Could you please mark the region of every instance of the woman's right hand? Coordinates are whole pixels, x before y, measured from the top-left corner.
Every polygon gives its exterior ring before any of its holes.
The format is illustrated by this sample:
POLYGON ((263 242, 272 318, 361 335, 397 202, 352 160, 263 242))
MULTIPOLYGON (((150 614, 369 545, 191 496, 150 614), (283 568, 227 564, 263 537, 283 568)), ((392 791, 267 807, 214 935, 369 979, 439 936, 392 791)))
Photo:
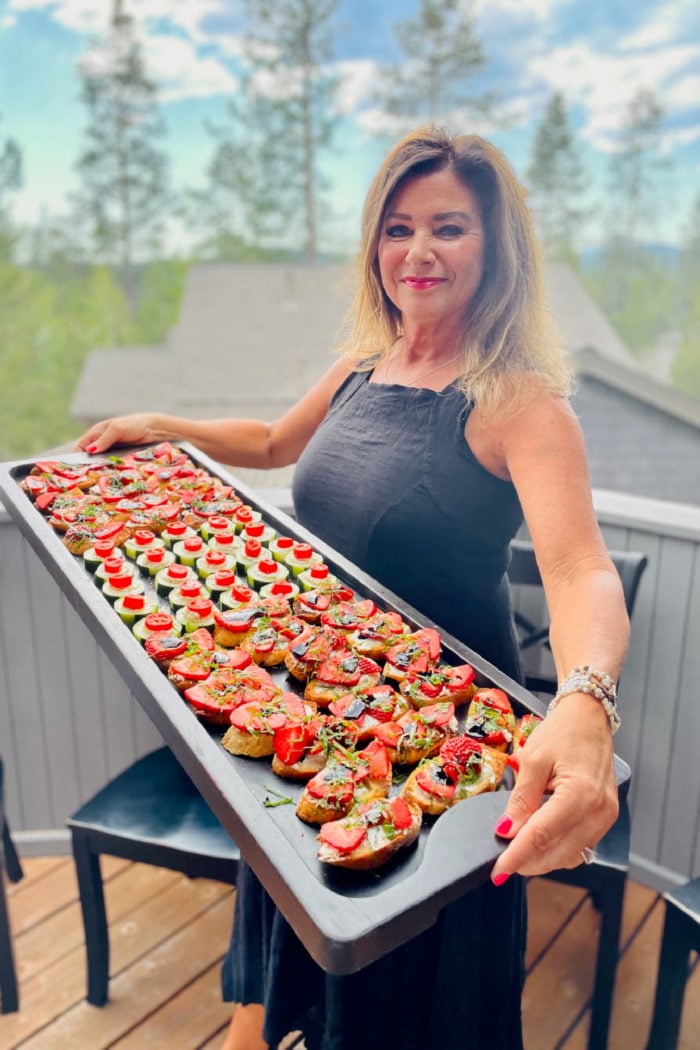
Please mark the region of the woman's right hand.
POLYGON ((163 417, 153 413, 140 413, 107 419, 94 424, 75 442, 75 449, 93 454, 101 453, 116 444, 137 445, 164 440, 174 435, 167 435, 162 425, 163 417))

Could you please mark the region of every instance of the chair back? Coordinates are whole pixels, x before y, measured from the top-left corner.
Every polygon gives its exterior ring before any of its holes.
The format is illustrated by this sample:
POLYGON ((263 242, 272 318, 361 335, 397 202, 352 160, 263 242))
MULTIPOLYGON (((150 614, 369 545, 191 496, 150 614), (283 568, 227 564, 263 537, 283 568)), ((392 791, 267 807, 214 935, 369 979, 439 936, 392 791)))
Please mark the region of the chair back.
MULTIPOLYGON (((628 616, 632 617, 641 579, 648 562, 647 556, 641 552, 610 550, 609 554, 620 577, 628 616)), ((542 580, 531 541, 518 539, 511 542, 511 561, 508 573, 511 586, 520 586, 542 588, 542 580)), ((520 650, 523 654, 528 650, 549 649, 549 620, 544 599, 542 595, 542 616, 536 621, 517 609, 514 613, 520 650)), ((532 691, 553 695, 556 690, 556 676, 552 673, 527 670, 525 685, 532 691)))

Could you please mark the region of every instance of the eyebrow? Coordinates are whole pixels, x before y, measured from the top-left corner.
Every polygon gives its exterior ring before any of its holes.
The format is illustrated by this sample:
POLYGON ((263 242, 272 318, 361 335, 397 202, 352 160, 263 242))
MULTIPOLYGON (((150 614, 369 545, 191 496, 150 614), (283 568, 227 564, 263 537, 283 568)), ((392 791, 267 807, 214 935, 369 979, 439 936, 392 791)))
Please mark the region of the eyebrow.
MULTIPOLYGON (((442 213, 437 213, 432 216, 433 221, 444 221, 452 218, 459 217, 466 221, 470 221, 475 217, 470 214, 460 210, 455 210, 442 213)), ((411 221, 412 215, 405 213, 391 212, 386 214, 386 219, 398 219, 411 221)))

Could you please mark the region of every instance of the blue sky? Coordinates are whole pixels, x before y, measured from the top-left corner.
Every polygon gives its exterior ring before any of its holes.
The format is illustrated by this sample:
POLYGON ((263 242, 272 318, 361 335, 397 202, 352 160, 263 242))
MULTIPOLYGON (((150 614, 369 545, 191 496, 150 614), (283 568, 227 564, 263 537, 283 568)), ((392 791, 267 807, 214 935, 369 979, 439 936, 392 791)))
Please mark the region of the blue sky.
MULTIPOLYGON (((600 204, 607 182, 607 167, 628 101, 640 86, 655 90, 667 111, 658 147, 671 161, 667 190, 646 230, 649 239, 677 242, 700 182, 700 5, 694 0, 474 0, 469 4, 488 63, 478 87, 497 88, 510 116, 509 127, 471 125, 457 113, 451 123, 482 132, 505 150, 522 178, 526 172, 535 128, 551 90, 564 90, 582 146, 593 216, 583 232, 582 244, 596 243, 604 217, 600 204)), ((65 210, 66 195, 76 186, 74 167, 84 122, 76 64, 86 52, 94 35, 106 31, 112 0, 0 0, 0 142, 10 135, 22 145, 25 163, 25 186, 16 199, 14 215, 27 223, 65 210)), ((203 125, 220 117, 237 85, 241 0, 124 0, 124 6, 139 25, 149 72, 159 85, 174 183, 180 188, 201 188, 213 144, 203 125)), ((343 83, 334 154, 327 167, 334 185, 334 217, 325 224, 326 247, 353 247, 362 198, 383 149, 371 131, 381 125, 381 116, 371 105, 368 95, 378 64, 398 58, 391 26, 416 12, 419 0, 342 0, 336 24, 335 59, 343 83)), ((173 238, 186 238, 186 231, 173 231, 173 238)))

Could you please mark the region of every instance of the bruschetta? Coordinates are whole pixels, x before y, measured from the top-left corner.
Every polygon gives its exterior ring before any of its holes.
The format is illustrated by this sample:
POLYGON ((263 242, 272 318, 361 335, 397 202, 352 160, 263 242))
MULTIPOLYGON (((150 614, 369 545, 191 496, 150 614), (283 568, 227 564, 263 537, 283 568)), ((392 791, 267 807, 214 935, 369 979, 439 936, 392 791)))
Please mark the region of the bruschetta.
POLYGON ((506 755, 471 738, 463 736, 455 736, 446 741, 436 756, 422 760, 410 774, 402 790, 403 797, 416 804, 425 814, 438 815, 458 802, 482 793, 495 790, 502 779, 507 763, 506 755))
POLYGON ((476 691, 470 703, 465 724, 465 733, 498 750, 507 751, 512 743, 515 730, 515 716, 509 699, 505 692, 497 688, 484 688, 476 691))
POLYGON ((386 750, 380 742, 372 741, 366 748, 358 752, 338 750, 331 754, 322 770, 308 782, 298 802, 296 811, 298 816, 307 823, 322 824, 346 815, 354 805, 375 798, 388 796, 391 785, 391 764, 386 750))
POLYGON ((437 666, 441 650, 440 635, 434 628, 425 628, 408 635, 387 650, 383 676, 399 681, 403 680, 409 673, 416 674, 426 674, 437 666))
POLYGON ((354 870, 369 870, 382 866, 398 851, 409 846, 419 837, 422 821, 422 811, 409 799, 399 796, 391 798, 373 800, 357 806, 344 818, 324 824, 318 834, 318 858, 322 863, 354 870))
POLYGON ((471 665, 466 663, 455 666, 441 666, 423 674, 410 673, 400 682, 400 690, 410 701, 413 706, 418 708, 447 699, 457 706, 468 702, 477 690, 474 684, 475 673, 471 665))
POLYGON ((395 722, 388 722, 377 727, 373 736, 386 746, 392 764, 407 765, 414 765, 423 759, 437 753, 447 738, 457 732, 457 722, 454 716, 454 705, 450 702, 441 702, 403 715, 395 722))
POLYGON ((312 708, 294 693, 280 693, 274 697, 261 700, 254 700, 235 708, 230 715, 230 725, 221 741, 224 748, 233 754, 256 758, 272 756, 274 750, 274 733, 291 721, 299 721, 312 712, 312 708))

